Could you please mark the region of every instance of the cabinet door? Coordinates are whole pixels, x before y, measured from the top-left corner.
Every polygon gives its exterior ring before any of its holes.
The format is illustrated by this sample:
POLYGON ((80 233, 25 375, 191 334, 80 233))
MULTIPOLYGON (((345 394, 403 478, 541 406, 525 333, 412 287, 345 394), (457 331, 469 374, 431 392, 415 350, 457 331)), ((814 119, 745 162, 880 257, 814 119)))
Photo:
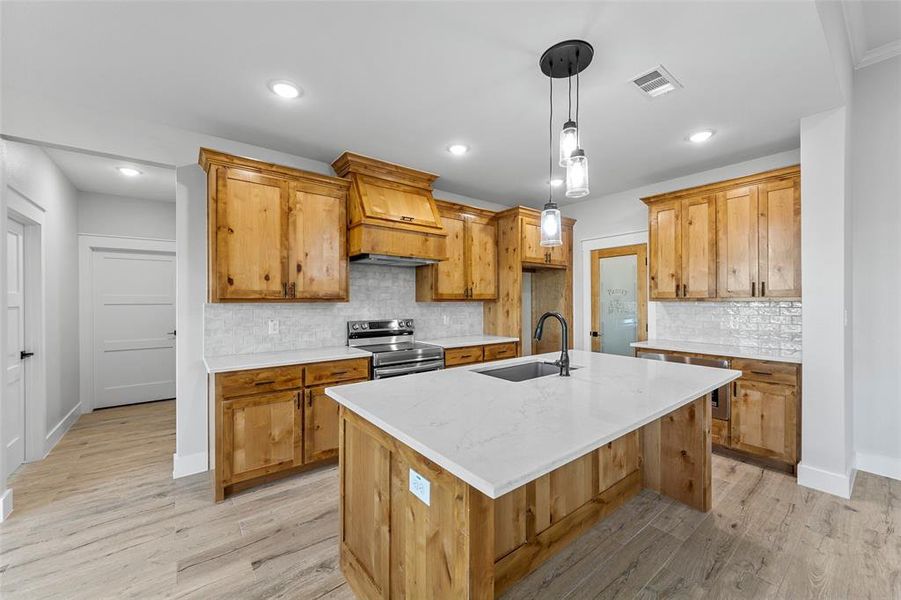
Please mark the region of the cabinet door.
POLYGON ((716 224, 717 230, 718 296, 726 298, 733 297, 749 298, 757 296, 758 246, 758 221, 757 217, 758 199, 758 186, 746 186, 717 193, 717 207, 716 224))
POLYGON ((716 202, 713 194, 683 199, 681 210, 682 237, 681 242, 681 283, 682 289, 681 298, 712 298, 716 296, 716 202))
POLYGON ((288 261, 289 279, 293 285, 289 290, 289 296, 297 298, 347 300, 346 203, 346 197, 343 193, 335 192, 310 184, 296 183, 291 188, 292 197, 288 222, 289 236, 288 261))
POLYGON ((651 299, 672 299, 680 296, 681 251, 681 200, 654 202, 649 208, 649 242, 650 294, 651 299))
POLYGON ((801 287, 800 178, 792 178, 763 184, 759 188, 759 271, 758 275, 759 297, 801 297, 801 287))
POLYGON ((423 189, 369 176, 360 176, 360 181, 363 185, 358 186, 360 193, 362 207, 365 217, 385 220, 434 229, 440 228, 440 216, 430 192, 423 189))
POLYGON ((287 181, 237 169, 217 167, 215 203, 216 218, 215 261, 216 288, 210 300, 228 299, 283 299, 286 282, 287 211, 288 187, 287 181))
POLYGON ((563 245, 545 248, 549 253, 549 262, 554 265, 559 266, 566 266, 570 264, 571 260, 572 236, 572 227, 563 227, 562 232, 562 237, 563 245))
POLYGON ((466 295, 467 281, 465 263, 466 246, 465 221, 460 217, 442 216, 442 223, 447 234, 446 243, 448 259, 440 262, 434 266, 436 277, 434 295, 435 299, 464 299, 466 295))
POLYGON ((795 386, 766 383, 739 379, 734 388, 736 393, 732 400, 731 423, 731 447, 761 456, 783 460, 793 464, 797 457, 797 403, 795 386))
POLYGON ((299 405, 299 391, 284 391, 222 401, 221 457, 223 461, 224 484, 226 485, 288 469, 302 464, 301 439, 301 413, 299 405))
POLYGON ((547 249, 540 245, 540 221, 536 219, 523 218, 521 226, 521 262, 543 264, 547 263, 547 249))
POLYGON ((469 292, 469 298, 477 300, 488 300, 497 298, 497 237, 496 226, 493 221, 486 223, 472 220, 466 223, 465 249, 467 254, 466 264, 469 292))
POLYGON ((304 425, 303 448, 304 462, 311 462, 331 458, 338 455, 338 436, 339 404, 325 394, 325 386, 305 389, 304 425))

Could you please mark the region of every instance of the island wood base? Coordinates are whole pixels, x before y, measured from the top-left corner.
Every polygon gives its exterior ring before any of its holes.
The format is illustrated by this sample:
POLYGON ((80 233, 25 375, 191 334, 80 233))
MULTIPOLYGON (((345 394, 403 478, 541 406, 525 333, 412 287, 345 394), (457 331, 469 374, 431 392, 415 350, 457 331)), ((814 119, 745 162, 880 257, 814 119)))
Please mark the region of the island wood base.
POLYGON ((644 488, 650 488, 704 512, 711 510, 711 416, 709 396, 702 397, 659 419, 498 498, 492 499, 342 406, 340 420, 340 551, 342 572, 359 598, 491 599, 501 593, 644 488), (411 468, 430 481, 430 505, 426 504, 409 491, 409 472, 411 468))

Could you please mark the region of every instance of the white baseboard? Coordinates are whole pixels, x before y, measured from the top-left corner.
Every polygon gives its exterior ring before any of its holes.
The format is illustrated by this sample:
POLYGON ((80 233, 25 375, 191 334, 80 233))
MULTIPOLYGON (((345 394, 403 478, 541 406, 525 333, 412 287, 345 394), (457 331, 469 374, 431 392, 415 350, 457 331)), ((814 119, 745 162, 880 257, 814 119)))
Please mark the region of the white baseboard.
POLYGON ((173 479, 184 477, 198 473, 205 472, 209 469, 208 453, 203 452, 186 455, 173 454, 173 479))
POLYGON ((8 488, 0 498, 0 522, 6 521, 13 509, 13 490, 8 488))
POLYGON ((855 464, 858 470, 898 480, 901 480, 901 458, 889 457, 881 455, 864 453, 857 452, 855 464))
POLYGON ((82 414, 82 403, 78 402, 71 410, 46 436, 44 447, 44 456, 46 457, 63 436, 82 414))
POLYGON ((798 464, 797 475, 798 484, 803 486, 821 491, 847 499, 850 498, 856 475, 856 469, 851 469, 845 474, 837 473, 820 469, 802 463, 798 464))

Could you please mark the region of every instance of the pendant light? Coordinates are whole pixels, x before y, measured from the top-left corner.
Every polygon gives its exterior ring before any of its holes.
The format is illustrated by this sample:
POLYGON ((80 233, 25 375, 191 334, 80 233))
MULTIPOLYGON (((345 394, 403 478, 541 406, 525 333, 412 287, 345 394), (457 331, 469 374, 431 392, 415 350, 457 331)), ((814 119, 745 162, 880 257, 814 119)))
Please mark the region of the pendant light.
POLYGON ((570 74, 568 78, 568 118, 564 125, 560 135, 559 150, 559 165, 565 167, 569 165, 572 152, 578 148, 578 128, 577 121, 572 121, 572 78, 570 74))
MULTIPOLYGON (((554 45, 544 52, 540 61, 540 67, 543 73, 551 79, 551 90, 553 79, 567 77, 569 84, 569 112, 559 137, 559 165, 566 167, 565 188, 565 197, 570 198, 581 198, 589 195, 588 158, 582 147, 579 125, 580 89, 580 74, 590 63, 593 57, 593 47, 587 42, 580 40, 568 40, 554 45), (575 119, 572 118, 572 76, 576 76, 576 104, 575 119)), ((549 199, 542 212, 542 233, 541 246, 560 245, 561 229, 560 214, 549 188, 549 199), (547 243, 544 237, 547 228, 547 243)), ((551 138, 553 138, 553 100, 551 94, 551 138)), ((553 155, 552 146, 548 152, 553 155)))
POLYGON ((548 184, 548 200, 541 213, 540 224, 540 245, 546 247, 562 246, 562 230, 561 215, 557 205, 553 200, 553 187, 552 183, 553 165, 553 78, 549 76, 549 140, 548 165, 549 169, 548 184))

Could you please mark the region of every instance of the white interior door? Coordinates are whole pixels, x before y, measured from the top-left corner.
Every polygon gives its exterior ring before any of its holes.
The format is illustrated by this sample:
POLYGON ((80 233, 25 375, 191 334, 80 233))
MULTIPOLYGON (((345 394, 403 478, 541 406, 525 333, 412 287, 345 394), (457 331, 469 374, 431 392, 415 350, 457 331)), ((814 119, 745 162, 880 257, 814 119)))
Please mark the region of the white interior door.
POLYGON ((7 476, 17 469, 24 461, 25 453, 25 393, 24 362, 20 355, 21 351, 25 350, 24 305, 24 227, 18 222, 9 220, 7 230, 7 280, 8 284, 7 297, 8 306, 6 320, 7 346, 5 387, 2 404, 2 442, 5 447, 4 453, 5 459, 3 477, 7 476))
POLYGON ((138 403, 175 397, 175 257, 171 254, 130 251, 98 251, 93 252, 93 293, 94 407, 98 408, 138 403))

